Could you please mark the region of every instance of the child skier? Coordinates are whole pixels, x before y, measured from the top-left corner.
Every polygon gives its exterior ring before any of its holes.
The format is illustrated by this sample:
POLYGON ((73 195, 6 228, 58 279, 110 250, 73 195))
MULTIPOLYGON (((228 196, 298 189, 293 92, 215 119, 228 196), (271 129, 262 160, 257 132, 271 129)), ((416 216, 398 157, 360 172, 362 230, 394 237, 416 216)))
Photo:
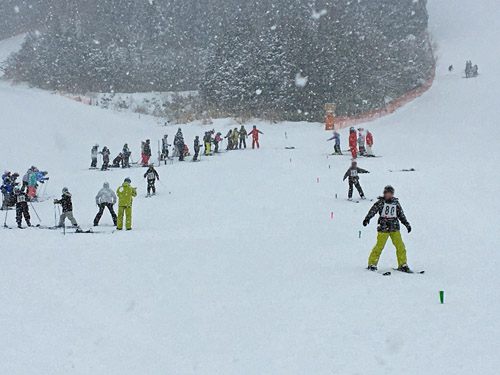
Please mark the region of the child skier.
POLYGON ((149 164, 149 160, 152 154, 151 148, 150 141, 151 140, 147 139, 143 146, 143 152, 142 165, 144 166, 148 166, 149 164))
POLYGON ((340 143, 340 134, 336 131, 334 131, 333 135, 330 139, 326 140, 329 141, 334 140, 335 142, 333 155, 342 155, 340 143))
POLYGON ((62 188, 62 197, 58 200, 54 200, 54 204, 60 204, 62 207, 62 212, 59 223, 58 227, 63 227, 66 219, 69 219, 74 228, 78 228, 77 222, 74 217, 73 213, 72 196, 67 187, 62 188))
POLYGON ((233 150, 233 143, 232 130, 229 130, 227 134, 224 138, 227 138, 228 141, 227 150, 233 150))
POLYGON ((170 144, 168 144, 168 136, 169 135, 165 134, 162 140, 162 144, 161 161, 162 159, 165 163, 166 164, 167 159, 168 161, 169 153, 169 149, 170 144))
POLYGON ((375 156, 372 149, 374 141, 373 140, 373 136, 371 132, 367 130, 366 143, 366 156, 369 157, 373 157, 375 156))
POLYGON ((252 131, 251 130, 248 134, 249 137, 251 134, 252 138, 252 149, 254 149, 256 145, 258 149, 260 148, 259 139, 259 134, 264 134, 264 133, 257 129, 257 128, 254 124, 252 131))
POLYGON ((123 163, 123 154, 121 153, 119 153, 117 157, 114 160, 113 158, 112 167, 115 168, 120 168, 120 167, 123 163))
POLYGON ((350 168, 346 172, 343 179, 344 182, 348 177, 349 179, 348 181, 349 183, 348 200, 352 200, 353 186, 358 190, 361 199, 366 199, 363 191, 359 183, 359 174, 365 174, 370 172, 361 168, 357 167, 357 161, 353 160, 350 168))
POLYGON ((105 145, 100 153, 103 157, 103 164, 101 170, 101 171, 105 171, 108 170, 109 163, 110 159, 110 152, 109 150, 105 145))
POLYGON ((401 236, 399 221, 407 228, 409 234, 411 231, 411 227, 397 198, 394 197, 394 189, 391 185, 384 188, 383 196, 378 198, 378 201, 372 206, 363 222, 363 226, 367 226, 372 218, 379 213, 378 226, 377 228, 378 232, 377 242, 370 255, 368 262, 368 270, 376 271, 378 262, 381 254, 389 237, 396 248, 396 252, 398 261, 398 270, 403 272, 412 273, 407 263, 406 248, 401 236))
POLYGON ((352 157, 353 160, 357 158, 357 140, 356 133, 355 129, 351 127, 350 129, 349 142, 349 146, 352 157))
POLYGON ((14 194, 16 198, 16 220, 18 228, 23 229, 22 225, 22 221, 23 215, 25 220, 28 227, 31 226, 27 195, 24 191, 21 191, 17 186, 14 190, 14 194))
POLYGON ((131 152, 129 149, 128 144, 124 144, 122 152, 123 156, 123 160, 122 167, 125 168, 129 168, 130 166, 130 162, 129 162, 131 154, 131 152))
POLYGON ((199 136, 195 136, 194 145, 194 149, 195 155, 194 153, 193 161, 198 161, 199 152, 201 147, 200 144, 199 136))
POLYGON ((108 208, 113 220, 114 225, 117 226, 117 217, 113 207, 117 200, 116 194, 109 187, 109 183, 105 182, 102 189, 100 189, 95 199, 96 203, 99 208, 99 210, 94 220, 94 226, 98 226, 101 218, 104 212, 105 208, 108 208))
POLYGON ((219 132, 218 132, 215 137, 213 142, 215 147, 214 148, 214 153, 219 153, 219 143, 223 140, 221 136, 222 134, 219 132))
POLYGON ((28 187, 28 196, 31 200, 35 199, 37 193, 38 181, 38 170, 34 171, 32 171, 30 175, 29 174, 28 187))
POLYGON ((147 178, 147 197, 151 197, 151 190, 153 195, 157 194, 156 193, 156 189, 155 184, 156 180, 159 180, 159 176, 158 172, 154 169, 153 165, 150 165, 148 169, 144 175, 144 178, 147 178))
POLYGON ((99 146, 100 145, 96 144, 92 147, 91 152, 91 164, 90 168, 93 169, 97 168, 97 160, 99 152, 99 146))
POLYGON ((131 182, 130 178, 126 178, 123 184, 119 187, 117 191, 117 195, 119 199, 119 205, 117 223, 117 230, 123 230, 123 219, 126 214, 126 229, 131 231, 132 227, 132 209, 133 197, 137 197, 137 192, 136 188, 131 187, 131 182))
POLYGON ((248 137, 248 133, 244 126, 245 125, 242 125, 239 132, 239 148, 242 149, 242 145, 246 150, 247 145, 246 144, 246 138, 248 137))

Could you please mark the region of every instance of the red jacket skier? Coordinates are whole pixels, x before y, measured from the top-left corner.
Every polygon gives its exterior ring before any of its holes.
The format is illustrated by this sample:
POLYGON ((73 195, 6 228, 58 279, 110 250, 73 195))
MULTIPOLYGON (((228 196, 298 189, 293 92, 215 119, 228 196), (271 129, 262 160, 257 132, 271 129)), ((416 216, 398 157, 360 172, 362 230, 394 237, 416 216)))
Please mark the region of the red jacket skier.
POLYGON ((356 159, 357 157, 357 137, 356 132, 354 128, 351 128, 350 130, 349 143, 349 147, 352 155, 352 159, 356 159))
POLYGON ((255 147, 256 144, 257 148, 260 148, 259 141, 259 134, 264 134, 264 133, 257 129, 255 125, 254 124, 252 131, 249 132, 248 135, 253 137, 252 144, 252 149, 256 148, 255 147))

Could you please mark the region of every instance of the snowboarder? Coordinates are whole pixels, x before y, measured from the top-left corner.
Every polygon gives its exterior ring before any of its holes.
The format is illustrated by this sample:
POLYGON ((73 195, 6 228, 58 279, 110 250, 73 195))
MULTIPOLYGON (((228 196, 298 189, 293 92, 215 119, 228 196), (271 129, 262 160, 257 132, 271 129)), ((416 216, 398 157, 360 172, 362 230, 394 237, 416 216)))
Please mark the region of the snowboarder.
POLYGON ((69 219, 74 228, 78 228, 78 224, 74 217, 73 212, 72 196, 67 187, 62 188, 62 197, 58 200, 54 200, 54 204, 60 204, 62 207, 62 214, 61 214, 58 227, 63 227, 66 219, 69 219))
POLYGON ((96 203, 99 208, 99 210, 94 220, 94 226, 98 226, 101 218, 104 212, 105 208, 109 208, 108 209, 112 217, 113 222, 116 227, 117 223, 117 217, 113 207, 116 203, 117 199, 116 195, 113 190, 110 189, 108 182, 104 182, 103 187, 98 193, 95 198, 96 203))
POLYGON ((248 137, 248 133, 244 126, 245 125, 242 125, 239 131, 239 147, 240 149, 245 148, 245 150, 247 146, 246 143, 246 138, 248 137))
POLYGON ((131 187, 131 178, 126 178, 121 186, 117 190, 117 195, 119 199, 119 204, 117 223, 117 230, 123 230, 123 224, 124 214, 126 217, 126 229, 131 231, 132 227, 132 209, 133 197, 137 197, 137 192, 136 188, 131 187))
POLYGON ((251 130, 248 134, 249 137, 251 134, 252 138, 252 149, 254 149, 256 145, 258 149, 260 148, 259 139, 259 134, 264 134, 264 133, 257 129, 257 128, 254 124, 252 131, 251 130))
POLYGON ((147 197, 151 196, 151 190, 153 195, 157 194, 156 193, 155 181, 160 179, 159 176, 158 172, 154 169, 153 165, 150 165, 148 169, 144 175, 144 178, 147 178, 147 197))
POLYGON ((122 167, 125 168, 129 168, 130 166, 130 160, 131 152, 129 149, 128 144, 124 144, 122 152, 123 156, 123 162, 122 167))
POLYGON ((109 150, 105 145, 100 153, 103 157, 103 164, 101 170, 101 171, 105 171, 109 169, 108 168, 110 160, 110 152, 109 150))
POLYGON ((381 254, 389 237, 390 237, 395 247, 398 261, 398 270, 411 273, 407 263, 406 248, 400 232, 400 221, 407 229, 409 234, 411 231, 411 227, 397 198, 394 197, 395 190, 391 185, 384 188, 383 196, 379 198, 369 211, 363 222, 363 226, 367 226, 372 218, 379 213, 378 225, 377 229, 378 233, 377 242, 370 255, 368 262, 368 270, 377 271, 377 265, 381 254))
POLYGON ((361 199, 366 199, 363 191, 359 183, 359 174, 363 174, 370 173, 368 171, 358 167, 357 162, 353 160, 350 168, 346 172, 344 176, 343 181, 345 181, 348 177, 349 187, 348 196, 348 200, 352 200, 353 191, 353 187, 355 187, 359 193, 361 199))
POLYGON ((218 134, 216 134, 213 142, 215 147, 214 148, 214 153, 219 153, 219 143, 223 141, 222 136, 223 135, 219 132, 216 133, 218 134))
POLYGON ((14 193, 16 200, 16 220, 18 228, 22 229, 22 221, 23 215, 25 220, 28 227, 31 226, 27 194, 17 187, 14 189, 14 193))
POLYGON ((194 142, 194 149, 195 155, 194 153, 193 161, 198 161, 199 152, 201 147, 200 144, 199 136, 196 136, 194 142))
POLYGON ((145 167, 149 165, 149 160, 152 154, 151 148, 150 141, 151 140, 147 139, 143 146, 143 152, 142 165, 145 167))
POLYGON ((100 145, 96 144, 92 147, 91 152, 91 164, 90 168, 93 169, 97 168, 97 160, 99 152, 99 146, 100 145))
POLYGON ((329 141, 334 140, 335 142, 334 147, 334 151, 333 155, 342 155, 340 143, 340 134, 336 131, 334 131, 333 135, 330 139, 326 140, 329 141))
POLYGON ((120 168, 123 163, 123 153, 119 153, 117 157, 113 160, 112 165, 113 168, 120 168))
POLYGON ((366 141, 366 156, 369 157, 373 157, 375 156, 372 149, 374 143, 373 136, 371 132, 367 130, 366 141))
POLYGON ((353 160, 357 158, 357 141, 356 132, 354 128, 352 126, 350 129, 349 142, 349 146, 352 157, 353 160))
POLYGON ((363 129, 361 128, 359 129, 358 130, 358 136, 357 140, 359 152, 360 155, 364 156, 366 152, 365 147, 365 137, 363 133, 363 129))

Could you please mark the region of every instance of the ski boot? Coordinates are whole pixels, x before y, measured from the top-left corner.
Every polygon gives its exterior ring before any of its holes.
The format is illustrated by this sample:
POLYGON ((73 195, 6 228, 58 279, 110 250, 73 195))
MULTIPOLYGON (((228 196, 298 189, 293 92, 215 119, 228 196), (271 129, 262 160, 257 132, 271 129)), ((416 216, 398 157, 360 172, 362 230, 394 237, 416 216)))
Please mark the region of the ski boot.
POLYGON ((397 270, 401 272, 408 273, 413 273, 413 272, 406 263, 402 265, 397 269, 397 270))
POLYGON ((375 271, 374 272, 378 270, 377 266, 372 264, 368 266, 367 269, 367 270, 371 271, 375 271))

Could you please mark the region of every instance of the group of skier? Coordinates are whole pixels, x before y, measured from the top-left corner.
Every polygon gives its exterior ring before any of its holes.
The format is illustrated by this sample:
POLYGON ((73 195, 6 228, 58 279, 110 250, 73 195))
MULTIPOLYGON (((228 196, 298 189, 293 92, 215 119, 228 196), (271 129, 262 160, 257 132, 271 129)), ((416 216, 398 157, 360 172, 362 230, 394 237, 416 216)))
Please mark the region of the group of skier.
MULTIPOLYGON (((351 153, 352 159, 356 159, 358 156, 371 157, 375 157, 373 150, 373 146, 374 142, 373 135, 370 131, 366 130, 366 136, 365 133, 365 129, 359 128, 357 134, 355 128, 351 126, 349 136, 349 150, 351 153)), ((327 140, 328 141, 334 140, 334 150, 333 155, 342 155, 340 136, 340 134, 335 130, 332 137, 327 140)))

